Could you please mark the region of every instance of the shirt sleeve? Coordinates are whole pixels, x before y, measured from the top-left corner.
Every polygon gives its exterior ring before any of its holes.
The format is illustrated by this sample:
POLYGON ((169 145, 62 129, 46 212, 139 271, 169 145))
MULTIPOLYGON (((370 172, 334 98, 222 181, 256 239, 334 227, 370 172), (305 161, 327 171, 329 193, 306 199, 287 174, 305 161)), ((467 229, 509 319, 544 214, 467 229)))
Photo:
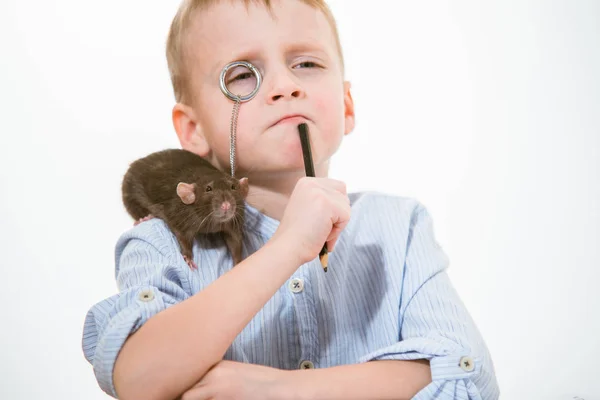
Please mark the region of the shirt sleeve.
POLYGON ((446 271, 449 261, 446 255, 434 238, 432 219, 426 209, 419 204, 412 217, 407 242, 407 251, 405 259, 403 293, 400 305, 400 325, 399 341, 385 348, 379 349, 362 358, 361 362, 377 360, 405 360, 428 359, 430 363, 432 382, 414 396, 412 400, 494 400, 499 398, 499 389, 492 360, 486 345, 474 322, 453 286, 446 271))
POLYGON ((172 235, 161 220, 155 219, 138 225, 121 236, 117 242, 115 254, 115 274, 119 292, 93 305, 86 315, 83 331, 82 346, 85 357, 92 366, 100 388, 112 397, 117 398, 113 381, 113 370, 117 356, 127 338, 136 331, 151 317, 163 310, 186 299, 191 296, 189 276, 186 272, 187 265, 179 254, 172 235))

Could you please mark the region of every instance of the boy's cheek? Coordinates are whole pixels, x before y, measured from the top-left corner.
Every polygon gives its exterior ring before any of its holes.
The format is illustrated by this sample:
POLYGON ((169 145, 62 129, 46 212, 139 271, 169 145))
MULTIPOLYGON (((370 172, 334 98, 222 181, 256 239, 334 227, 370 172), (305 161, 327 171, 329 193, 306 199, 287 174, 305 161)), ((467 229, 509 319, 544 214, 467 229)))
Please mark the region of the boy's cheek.
POLYGON ((327 88, 330 89, 326 91, 322 91, 314 96, 313 95, 314 101, 315 111, 319 113, 322 117, 323 115, 328 116, 331 118, 337 118, 338 115, 343 115, 344 111, 344 99, 343 94, 341 90, 339 91, 339 95, 337 95, 337 90, 334 90, 334 88, 327 88))
POLYGON ((319 102, 316 109, 317 113, 315 124, 321 132, 321 135, 326 137, 336 136, 341 132, 343 132, 344 118, 344 113, 343 104, 335 104, 339 101, 335 98, 331 98, 328 100, 324 100, 319 102))

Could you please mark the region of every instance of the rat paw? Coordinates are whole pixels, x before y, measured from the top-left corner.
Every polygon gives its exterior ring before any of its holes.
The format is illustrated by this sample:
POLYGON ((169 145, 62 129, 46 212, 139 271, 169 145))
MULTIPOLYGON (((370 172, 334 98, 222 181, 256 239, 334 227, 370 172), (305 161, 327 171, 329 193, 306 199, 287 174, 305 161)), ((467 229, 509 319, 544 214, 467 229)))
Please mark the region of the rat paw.
POLYGON ((195 262, 190 258, 184 255, 183 257, 186 262, 191 269, 196 270, 197 268, 197 266, 195 262))
POLYGON ((155 217, 151 214, 150 214, 145 217, 138 220, 134 222, 134 226, 135 226, 141 223, 149 220, 154 218, 155 217))

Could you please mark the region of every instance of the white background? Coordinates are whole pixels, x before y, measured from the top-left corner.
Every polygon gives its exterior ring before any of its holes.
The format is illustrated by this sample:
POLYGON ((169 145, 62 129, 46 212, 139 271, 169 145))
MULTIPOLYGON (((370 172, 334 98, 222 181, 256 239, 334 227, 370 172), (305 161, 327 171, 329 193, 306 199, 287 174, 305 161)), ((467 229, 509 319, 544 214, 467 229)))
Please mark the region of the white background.
MULTIPOLYGON (((590 0, 532 1, 515 0, 393 1, 338 0, 329 2, 338 20, 356 106, 357 126, 335 157, 331 177, 346 181, 351 191, 370 189, 418 198, 432 213, 437 239, 450 257, 450 276, 479 327, 492 354, 503 399, 600 399, 597 361, 600 355, 598 285, 600 262, 600 2, 590 0)), ((129 162, 158 149, 179 146, 170 119, 173 98, 164 55, 165 36, 179 1, 1 0, 0 9, 0 265, 2 269, 0 351, 0 399, 105 399, 81 350, 81 335, 85 313, 94 303, 115 293, 113 248, 119 235, 132 224, 120 200, 120 182, 129 162)))

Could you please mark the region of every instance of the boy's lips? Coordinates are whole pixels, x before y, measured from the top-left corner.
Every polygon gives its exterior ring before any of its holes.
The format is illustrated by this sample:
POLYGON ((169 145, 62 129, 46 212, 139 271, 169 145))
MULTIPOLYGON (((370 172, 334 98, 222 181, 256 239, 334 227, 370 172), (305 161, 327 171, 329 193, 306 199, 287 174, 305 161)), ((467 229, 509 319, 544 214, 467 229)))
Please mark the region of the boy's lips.
POLYGON ((280 124, 287 123, 300 123, 308 121, 308 118, 301 114, 289 114, 280 118, 272 124, 269 126, 272 127, 280 124))

